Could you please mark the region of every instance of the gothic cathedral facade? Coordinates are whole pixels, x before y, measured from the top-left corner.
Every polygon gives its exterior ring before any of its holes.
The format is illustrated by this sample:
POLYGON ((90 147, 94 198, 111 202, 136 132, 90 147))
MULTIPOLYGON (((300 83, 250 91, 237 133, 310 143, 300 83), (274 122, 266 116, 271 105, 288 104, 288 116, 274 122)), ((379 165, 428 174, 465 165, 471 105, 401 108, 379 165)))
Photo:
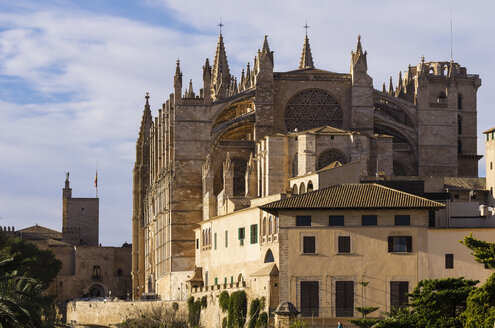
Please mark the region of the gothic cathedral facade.
POLYGON ((303 193, 290 187, 288 179, 314 172, 333 164, 357 163, 359 177, 374 176, 379 173, 389 176, 445 176, 478 177, 478 156, 477 151, 477 89, 482 84, 478 75, 468 74, 466 68, 453 61, 427 62, 422 58, 418 65, 408 67, 404 75, 399 74, 398 84, 376 90, 368 73, 367 52, 363 50, 359 36, 355 50, 351 52, 349 73, 336 73, 314 67, 308 36, 304 41, 299 67, 289 72, 274 72, 274 56, 266 37, 252 64, 248 63, 238 79, 230 72, 223 38, 220 33, 213 65, 206 59, 203 68, 203 86, 196 95, 191 82, 185 87, 179 61, 174 78, 174 91, 153 118, 147 96, 136 146, 136 160, 133 173, 133 229, 132 256, 133 296, 136 300, 146 293, 156 293, 164 300, 183 299, 183 291, 194 273, 196 243, 194 230, 200 222, 225 213, 264 203, 258 199, 276 194, 303 193), (261 142, 270 136, 281 142, 261 142))

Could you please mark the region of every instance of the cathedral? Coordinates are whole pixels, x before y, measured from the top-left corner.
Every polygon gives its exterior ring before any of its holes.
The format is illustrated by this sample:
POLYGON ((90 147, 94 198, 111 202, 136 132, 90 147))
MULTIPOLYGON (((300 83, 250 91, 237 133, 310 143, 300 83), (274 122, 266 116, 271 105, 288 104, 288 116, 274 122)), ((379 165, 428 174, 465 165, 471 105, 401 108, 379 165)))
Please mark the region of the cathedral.
MULTIPOLYGON (((274 246, 282 239, 283 218, 289 199, 298 199, 337 184, 387 177, 391 179, 419 179, 423 177, 478 177, 477 130, 477 91, 481 84, 480 78, 454 61, 427 61, 423 57, 418 64, 407 66, 405 75, 399 74, 398 83, 378 90, 373 87, 373 79, 368 73, 367 55, 359 35, 355 49, 351 52, 349 72, 339 73, 315 67, 308 36, 304 38, 299 65, 293 71, 274 72, 274 55, 266 36, 251 63, 236 76, 230 72, 224 39, 220 33, 213 63, 206 59, 203 66, 203 85, 196 93, 191 82, 183 81, 179 59, 176 64, 173 92, 153 117, 147 93, 136 146, 136 160, 133 172, 132 258, 133 296, 137 300, 144 295, 155 294, 164 300, 183 300, 196 288, 233 284, 252 286, 252 292, 262 279, 254 279, 265 273, 269 287, 268 306, 274 309, 280 301, 292 301, 292 291, 276 291, 280 269, 280 288, 284 279, 289 286, 294 280, 283 275, 282 246, 274 246), (227 250, 232 246, 253 247, 249 253, 211 253, 221 248, 227 250), (237 256, 252 264, 251 269, 240 265, 237 256), (277 265, 260 269, 263 262, 277 265), (244 219, 246 229, 235 224, 244 219), (219 272, 236 267, 230 274, 219 272), (268 243, 273 244, 269 250, 262 247, 268 243)), ((407 196, 400 205, 412 212, 410 220, 427 229, 429 213, 437 211, 445 206, 436 202, 407 196)), ((333 300, 320 297, 320 309, 335 316, 333 300)), ((384 187, 376 186, 368 190, 392 197, 384 187)), ((315 301, 294 295, 300 307, 315 301)), ((396 204, 382 204, 381 210, 391 214, 396 204)), ((294 288, 315 287, 303 281, 294 288)), ((396 213, 396 222, 403 222, 404 213, 396 213)), ((348 206, 358 211, 360 199, 348 206)), ((353 188, 342 187, 334 192, 341 193, 353 188)), ((414 246, 404 246, 406 250, 418 251, 414 246)), ((357 192, 368 192, 366 188, 356 187, 357 192)), ((410 280, 410 287, 420 277, 410 280)))

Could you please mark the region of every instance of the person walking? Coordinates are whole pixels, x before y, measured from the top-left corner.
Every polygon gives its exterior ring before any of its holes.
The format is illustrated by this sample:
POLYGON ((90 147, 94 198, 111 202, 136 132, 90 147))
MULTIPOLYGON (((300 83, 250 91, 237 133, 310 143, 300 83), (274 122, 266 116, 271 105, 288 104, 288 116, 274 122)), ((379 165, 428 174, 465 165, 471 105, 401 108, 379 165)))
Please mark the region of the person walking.
POLYGON ((343 324, 339 321, 338 321, 337 325, 338 323, 337 328, 343 328, 343 324))

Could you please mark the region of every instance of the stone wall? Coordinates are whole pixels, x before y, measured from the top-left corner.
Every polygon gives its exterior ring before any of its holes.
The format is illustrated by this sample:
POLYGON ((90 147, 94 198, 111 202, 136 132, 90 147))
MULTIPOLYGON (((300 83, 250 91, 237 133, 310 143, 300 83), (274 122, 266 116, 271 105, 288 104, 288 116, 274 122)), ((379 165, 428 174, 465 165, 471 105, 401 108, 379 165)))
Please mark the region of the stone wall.
MULTIPOLYGON (((124 302, 126 301, 93 301, 89 302, 79 301, 74 301, 67 304, 67 322, 68 324, 109 326, 118 324, 129 318, 139 315, 149 313, 161 308, 171 309, 174 302, 170 301, 124 302)), ((178 312, 187 313, 187 306, 186 302, 176 302, 179 306, 178 312)))

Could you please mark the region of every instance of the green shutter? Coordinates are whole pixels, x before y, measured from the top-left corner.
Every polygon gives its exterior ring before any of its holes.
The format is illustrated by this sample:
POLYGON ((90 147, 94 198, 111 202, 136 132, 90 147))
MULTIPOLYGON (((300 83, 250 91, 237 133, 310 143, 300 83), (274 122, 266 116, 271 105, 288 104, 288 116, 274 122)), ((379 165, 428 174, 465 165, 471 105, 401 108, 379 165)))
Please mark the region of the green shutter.
POLYGON ((254 244, 258 242, 257 237, 258 237, 258 233, 257 229, 258 225, 257 224, 253 224, 252 226, 251 224, 251 230, 250 228, 251 234, 251 244, 254 244))
POLYGON ((225 246, 227 249, 228 245, 228 231, 225 231, 225 246))
POLYGON ((214 249, 217 249, 217 233, 214 233, 214 249))
POLYGON ((218 277, 215 277, 214 282, 215 280, 215 285, 218 285, 218 277))

